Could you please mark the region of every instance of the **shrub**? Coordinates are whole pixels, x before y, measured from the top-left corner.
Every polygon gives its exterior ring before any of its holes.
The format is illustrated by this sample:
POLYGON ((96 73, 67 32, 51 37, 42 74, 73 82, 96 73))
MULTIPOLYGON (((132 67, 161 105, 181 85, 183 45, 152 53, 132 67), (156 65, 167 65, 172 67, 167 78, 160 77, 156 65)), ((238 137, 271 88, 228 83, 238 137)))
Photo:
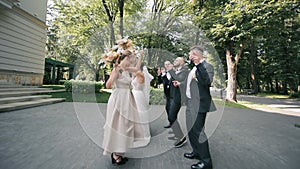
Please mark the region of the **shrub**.
POLYGON ((151 88, 150 91, 150 104, 153 105, 164 105, 166 101, 164 94, 163 89, 157 88, 151 88))
POLYGON ((83 81, 67 80, 64 84, 67 92, 80 93, 96 93, 100 92, 100 89, 102 89, 103 85, 101 82, 89 81, 83 81))
POLYGON ((294 92, 290 94, 289 97, 290 98, 300 98, 300 92, 294 92))

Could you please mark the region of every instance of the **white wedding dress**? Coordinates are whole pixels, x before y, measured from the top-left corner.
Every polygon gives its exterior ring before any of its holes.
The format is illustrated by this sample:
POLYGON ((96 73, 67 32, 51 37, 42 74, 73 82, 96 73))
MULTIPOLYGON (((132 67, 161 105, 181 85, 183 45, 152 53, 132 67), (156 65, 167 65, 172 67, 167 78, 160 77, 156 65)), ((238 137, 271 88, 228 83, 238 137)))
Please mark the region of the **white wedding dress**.
POLYGON ((139 147, 148 145, 150 142, 151 134, 150 136, 149 117, 149 107, 150 109, 149 103, 150 83, 150 82, 153 78, 153 76, 152 75, 148 73, 147 69, 144 65, 143 71, 145 79, 144 83, 142 84, 138 83, 135 76, 132 82, 132 93, 134 97, 137 106, 137 110, 139 114, 140 120, 139 124, 140 122, 142 125, 142 126, 144 133, 145 138, 134 142, 134 147, 139 147))

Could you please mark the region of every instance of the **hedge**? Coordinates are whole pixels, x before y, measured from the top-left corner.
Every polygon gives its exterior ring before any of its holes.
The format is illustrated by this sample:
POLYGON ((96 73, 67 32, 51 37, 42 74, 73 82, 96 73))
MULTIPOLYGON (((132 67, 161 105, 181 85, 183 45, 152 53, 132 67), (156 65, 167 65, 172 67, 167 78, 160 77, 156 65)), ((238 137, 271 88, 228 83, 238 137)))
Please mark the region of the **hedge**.
POLYGON ((103 84, 101 82, 89 81, 80 81, 70 80, 66 80, 64 83, 66 91, 68 92, 79 93, 97 93, 101 91, 99 90, 103 88, 103 84))

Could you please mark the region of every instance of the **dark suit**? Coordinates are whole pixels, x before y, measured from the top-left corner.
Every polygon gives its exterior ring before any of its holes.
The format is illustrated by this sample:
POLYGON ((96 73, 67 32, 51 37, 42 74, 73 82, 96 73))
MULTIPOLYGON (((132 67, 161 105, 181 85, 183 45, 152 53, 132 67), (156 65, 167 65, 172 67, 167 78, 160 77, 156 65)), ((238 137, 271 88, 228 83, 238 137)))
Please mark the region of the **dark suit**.
MULTIPOLYGON (((172 129, 174 133, 175 137, 176 137, 179 139, 183 138, 184 136, 184 135, 177 120, 178 113, 180 109, 182 104, 181 97, 181 92, 179 86, 175 87, 172 82, 170 85, 170 108, 168 120, 172 125, 172 129)), ((187 75, 188 75, 188 71, 186 68, 182 68, 176 72, 177 71, 173 70, 169 71, 169 72, 171 76, 171 81, 175 80, 180 82, 184 81, 187 75)))
MULTIPOLYGON (((190 86, 190 93, 191 98, 187 98, 186 121, 190 143, 193 149, 193 153, 200 157, 203 161, 208 163, 211 162, 211 157, 210 155, 208 141, 205 132, 204 133, 205 121, 207 112, 216 110, 210 94, 210 87, 213 80, 214 72, 213 66, 205 61, 196 66, 196 79, 192 79, 190 86)), ((188 83, 186 81, 185 85, 188 83)))
POLYGON ((163 84, 164 92, 166 100, 165 109, 167 113, 168 118, 169 117, 170 103, 170 85, 171 81, 170 80, 172 79, 168 80, 166 73, 165 75, 161 76, 163 75, 159 75, 158 77, 158 81, 161 85, 161 83, 163 84))

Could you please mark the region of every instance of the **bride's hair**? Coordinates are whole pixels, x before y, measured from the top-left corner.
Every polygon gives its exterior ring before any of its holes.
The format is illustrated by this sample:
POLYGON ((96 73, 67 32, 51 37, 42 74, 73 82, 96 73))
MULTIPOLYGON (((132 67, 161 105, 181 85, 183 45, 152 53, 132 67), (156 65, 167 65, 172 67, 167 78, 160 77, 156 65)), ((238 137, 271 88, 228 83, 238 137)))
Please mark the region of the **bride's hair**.
POLYGON ((127 50, 122 51, 121 54, 121 55, 118 60, 118 64, 127 57, 128 57, 133 53, 131 51, 127 49, 127 50))

